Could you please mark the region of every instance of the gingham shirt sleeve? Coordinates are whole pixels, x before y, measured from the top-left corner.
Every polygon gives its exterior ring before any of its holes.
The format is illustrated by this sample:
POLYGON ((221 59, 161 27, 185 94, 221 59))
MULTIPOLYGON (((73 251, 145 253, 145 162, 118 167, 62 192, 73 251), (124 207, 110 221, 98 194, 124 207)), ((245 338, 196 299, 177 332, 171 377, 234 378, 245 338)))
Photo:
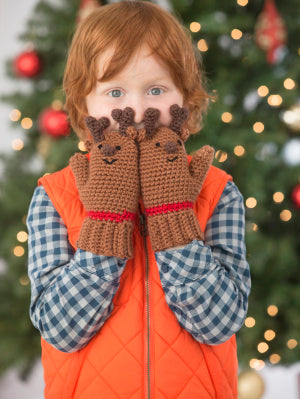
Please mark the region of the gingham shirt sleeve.
POLYGON ((28 272, 31 284, 31 294, 30 315, 33 325, 38 329, 45 340, 57 349, 64 352, 74 352, 85 346, 99 330, 111 313, 113 308, 112 300, 119 286, 120 278, 126 264, 126 260, 114 257, 100 256, 78 249, 75 253, 68 241, 66 227, 53 205, 43 187, 38 187, 35 191, 30 206, 27 219, 27 225, 29 234, 28 247, 29 254, 28 265, 28 272))
POLYGON ((251 284, 249 266, 246 260, 246 252, 244 238, 245 223, 243 197, 234 183, 228 182, 210 219, 207 224, 204 242, 195 240, 185 247, 158 252, 155 254, 167 303, 176 316, 180 325, 190 333, 199 342, 213 345, 223 343, 241 328, 246 315, 251 284))

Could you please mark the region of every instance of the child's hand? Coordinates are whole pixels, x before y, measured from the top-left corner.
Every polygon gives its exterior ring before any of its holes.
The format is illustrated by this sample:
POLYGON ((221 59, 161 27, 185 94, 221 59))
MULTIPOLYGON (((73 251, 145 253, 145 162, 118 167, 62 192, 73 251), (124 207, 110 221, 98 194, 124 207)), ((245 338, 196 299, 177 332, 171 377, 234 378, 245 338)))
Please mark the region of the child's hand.
POLYGON ((181 128, 188 115, 186 110, 174 104, 170 110, 172 119, 170 127, 160 127, 155 130, 155 124, 159 115, 158 110, 148 109, 145 113, 145 129, 139 130, 140 159, 139 164, 142 196, 148 218, 148 226, 150 237, 154 251, 158 251, 173 247, 190 243, 194 239, 202 240, 204 237, 193 209, 193 205, 201 189, 202 185, 213 159, 214 151, 212 147, 206 146, 197 151, 189 165, 183 142, 188 138, 188 131, 181 128))
POLYGON ((92 117, 86 117, 86 123, 93 137, 93 142, 88 142, 87 146, 90 150, 90 162, 84 154, 75 154, 70 160, 70 165, 74 174, 80 197, 87 213, 87 217, 82 225, 77 245, 81 249, 98 254, 116 256, 121 258, 132 257, 133 253, 131 238, 139 198, 138 153, 135 141, 138 132, 131 126, 133 121, 134 113, 129 107, 124 110, 113 110, 112 117, 120 123, 120 131, 113 131, 107 134, 103 133, 109 124, 109 120, 105 118, 96 119, 92 117))

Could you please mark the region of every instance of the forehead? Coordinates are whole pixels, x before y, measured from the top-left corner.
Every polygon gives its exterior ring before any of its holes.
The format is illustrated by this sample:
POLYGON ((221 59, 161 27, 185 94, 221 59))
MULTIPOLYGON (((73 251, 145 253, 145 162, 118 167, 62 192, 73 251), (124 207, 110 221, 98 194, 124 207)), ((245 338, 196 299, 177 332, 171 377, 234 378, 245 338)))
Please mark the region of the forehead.
POLYGON ((157 55, 155 55, 147 45, 143 45, 134 51, 125 64, 123 62, 119 65, 111 65, 114 64, 118 64, 120 61, 114 47, 110 47, 104 50, 97 58, 97 77, 99 81, 106 81, 105 76, 104 76, 111 66, 115 72, 114 74, 109 74, 108 80, 122 78, 120 79, 132 78, 139 79, 143 77, 160 77, 163 79, 171 79, 171 75, 169 69, 157 55), (102 79, 103 75, 105 79, 102 79))

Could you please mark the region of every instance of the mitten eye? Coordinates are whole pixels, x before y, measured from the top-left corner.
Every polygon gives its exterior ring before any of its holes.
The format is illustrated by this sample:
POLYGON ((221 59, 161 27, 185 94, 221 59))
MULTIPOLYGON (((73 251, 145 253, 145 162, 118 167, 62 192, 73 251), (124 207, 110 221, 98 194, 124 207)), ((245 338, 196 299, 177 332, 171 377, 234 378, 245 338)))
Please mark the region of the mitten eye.
POLYGON ((159 147, 160 145, 160 143, 158 141, 156 144, 156 147, 159 147))
POLYGON ((102 148, 102 144, 98 145, 98 148, 101 149, 102 148))
POLYGON ((182 142, 179 140, 177 141, 179 145, 182 145, 182 142))
POLYGON ((121 146, 116 146, 115 149, 117 150, 121 150, 121 146))

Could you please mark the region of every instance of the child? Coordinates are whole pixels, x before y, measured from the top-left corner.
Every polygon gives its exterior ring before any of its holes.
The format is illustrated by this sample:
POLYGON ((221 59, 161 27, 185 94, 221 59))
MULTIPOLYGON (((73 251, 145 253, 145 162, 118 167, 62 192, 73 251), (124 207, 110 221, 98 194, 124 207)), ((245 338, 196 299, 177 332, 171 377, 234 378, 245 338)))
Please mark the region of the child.
POLYGON ((178 21, 154 4, 140 1, 126 1, 101 7, 86 18, 77 29, 72 42, 65 73, 66 107, 73 127, 80 138, 85 140, 89 155, 75 154, 65 169, 40 179, 31 203, 27 221, 29 233, 29 273, 32 289, 30 313, 32 322, 41 334, 46 399, 89 398, 155 399, 188 398, 237 398, 237 362, 235 334, 241 327, 246 316, 250 279, 244 244, 244 210, 242 197, 229 175, 212 165, 213 151, 208 145, 200 149, 192 159, 186 155, 183 144, 190 133, 198 130, 209 97, 202 86, 202 73, 198 67, 190 39, 178 21))

